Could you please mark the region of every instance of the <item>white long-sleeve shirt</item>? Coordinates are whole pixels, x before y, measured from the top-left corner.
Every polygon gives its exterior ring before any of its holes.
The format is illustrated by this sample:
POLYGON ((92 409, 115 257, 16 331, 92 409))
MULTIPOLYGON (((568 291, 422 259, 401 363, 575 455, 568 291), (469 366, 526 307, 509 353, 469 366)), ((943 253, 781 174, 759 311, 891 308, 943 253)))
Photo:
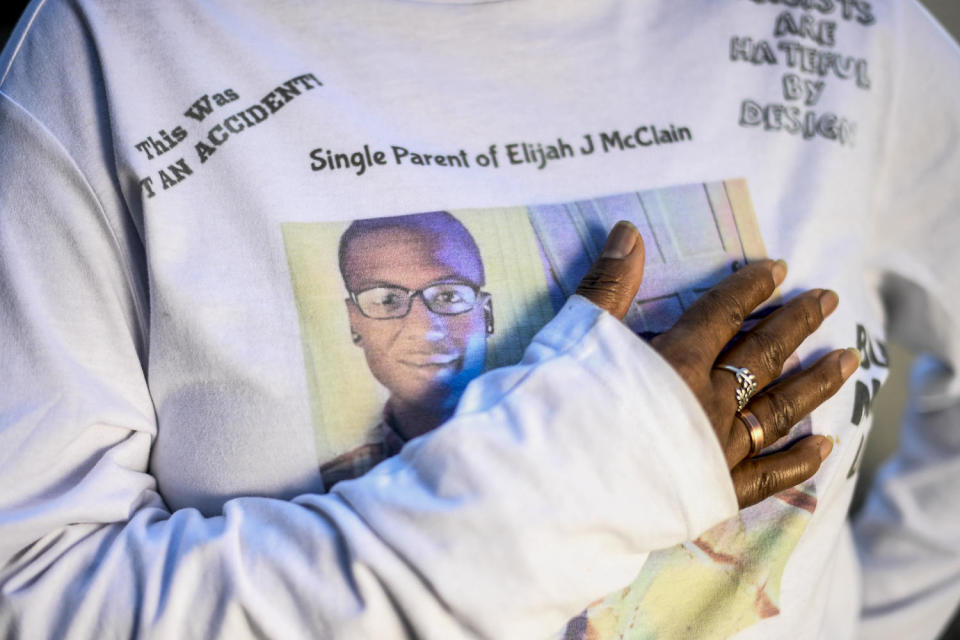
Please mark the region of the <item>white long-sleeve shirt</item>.
POLYGON ((956 45, 912 2, 811 2, 806 10, 769 2, 590 2, 411 3, 375 0, 264 5, 243 2, 111 2, 49 0, 33 3, 0 58, 0 614, 3 633, 23 637, 541 637, 565 631, 572 636, 793 638, 900 637, 904 628, 934 637, 960 595, 957 483, 957 333, 960 71, 956 45), (834 347, 860 346, 867 356, 853 381, 794 431, 833 436, 834 451, 812 481, 738 514, 720 451, 691 393, 652 350, 610 317, 575 299, 547 327, 615 219, 626 217, 639 226, 648 247, 644 284, 627 324, 638 331, 662 331, 704 289, 744 261, 770 255, 791 264, 782 300, 809 286, 835 288, 842 305, 796 355, 804 365, 834 347), (350 220, 449 210, 477 240, 496 322, 486 342, 488 369, 463 394, 455 417, 367 475, 324 494, 318 466, 363 442, 383 406, 384 394, 351 337, 336 242, 350 220), (845 518, 876 391, 885 376, 886 335, 925 345, 936 360, 899 455, 857 528, 856 548, 845 518))

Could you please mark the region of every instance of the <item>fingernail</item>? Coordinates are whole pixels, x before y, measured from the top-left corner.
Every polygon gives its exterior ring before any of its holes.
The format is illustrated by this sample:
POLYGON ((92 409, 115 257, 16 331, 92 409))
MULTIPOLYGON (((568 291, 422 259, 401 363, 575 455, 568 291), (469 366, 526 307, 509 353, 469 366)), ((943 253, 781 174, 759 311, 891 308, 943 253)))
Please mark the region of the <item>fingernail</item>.
POLYGON ((826 459, 832 451, 833 445, 832 439, 828 437, 822 437, 818 445, 819 454, 822 462, 826 459))
POLYGON ((600 256, 601 258, 622 259, 631 253, 635 247, 638 234, 636 227, 631 223, 622 219, 612 229, 606 241, 600 256))
POLYGON ((836 292, 828 290, 820 295, 819 300, 822 316, 825 318, 831 314, 837 307, 839 303, 839 298, 836 292))
POLYGON ((787 263, 781 259, 775 262, 771 271, 775 283, 778 287, 785 279, 788 268, 787 263))
POLYGON ((840 360, 841 373, 844 379, 846 379, 856 371, 860 364, 862 359, 860 351, 855 348, 848 348, 841 353, 840 360))

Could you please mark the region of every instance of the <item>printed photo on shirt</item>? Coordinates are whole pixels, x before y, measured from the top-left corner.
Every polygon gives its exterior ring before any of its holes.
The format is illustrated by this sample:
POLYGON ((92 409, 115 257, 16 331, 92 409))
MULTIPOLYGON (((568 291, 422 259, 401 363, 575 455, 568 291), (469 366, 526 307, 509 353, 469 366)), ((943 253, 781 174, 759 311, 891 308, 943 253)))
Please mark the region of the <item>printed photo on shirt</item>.
POLYGON ((534 334, 554 316, 599 254, 610 229, 620 219, 630 220, 640 231, 646 243, 646 266, 642 288, 624 322, 644 336, 665 331, 700 294, 747 262, 765 257, 765 250, 744 180, 688 185, 555 204, 426 212, 338 222, 284 224, 283 234, 299 316, 318 454, 328 484, 361 474, 410 439, 439 425, 450 416, 467 383, 485 370, 518 362, 534 334))
POLYGON ((437 211, 346 222, 284 225, 283 232, 299 314, 318 452, 327 479, 337 481, 363 470, 394 447, 383 442, 400 443, 436 426, 449 417, 466 385, 486 369, 516 362, 535 333, 554 315, 533 229, 523 207, 492 210, 437 211))

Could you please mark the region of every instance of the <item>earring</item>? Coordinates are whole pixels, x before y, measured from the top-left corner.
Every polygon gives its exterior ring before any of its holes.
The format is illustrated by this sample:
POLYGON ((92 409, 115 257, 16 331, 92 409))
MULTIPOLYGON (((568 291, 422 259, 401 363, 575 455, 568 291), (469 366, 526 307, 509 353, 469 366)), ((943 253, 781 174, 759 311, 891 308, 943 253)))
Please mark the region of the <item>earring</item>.
POLYGON ((492 305, 492 300, 487 293, 485 294, 485 299, 483 303, 483 310, 486 334, 488 335, 493 335, 495 329, 494 326, 494 319, 492 305))
POLYGON ((351 335, 352 341, 355 345, 360 343, 362 339, 361 335, 355 331, 351 330, 351 335))

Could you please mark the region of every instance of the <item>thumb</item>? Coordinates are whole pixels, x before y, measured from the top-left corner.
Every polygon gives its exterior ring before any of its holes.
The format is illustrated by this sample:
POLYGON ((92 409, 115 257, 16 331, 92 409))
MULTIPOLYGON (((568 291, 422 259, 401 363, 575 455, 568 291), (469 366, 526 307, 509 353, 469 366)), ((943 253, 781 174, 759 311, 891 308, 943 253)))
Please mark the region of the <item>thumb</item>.
POLYGON ((642 281, 644 266, 644 246, 642 238, 635 226, 627 221, 621 220, 612 229, 607 239, 600 256, 580 283, 576 292, 621 320, 626 315, 642 281))

